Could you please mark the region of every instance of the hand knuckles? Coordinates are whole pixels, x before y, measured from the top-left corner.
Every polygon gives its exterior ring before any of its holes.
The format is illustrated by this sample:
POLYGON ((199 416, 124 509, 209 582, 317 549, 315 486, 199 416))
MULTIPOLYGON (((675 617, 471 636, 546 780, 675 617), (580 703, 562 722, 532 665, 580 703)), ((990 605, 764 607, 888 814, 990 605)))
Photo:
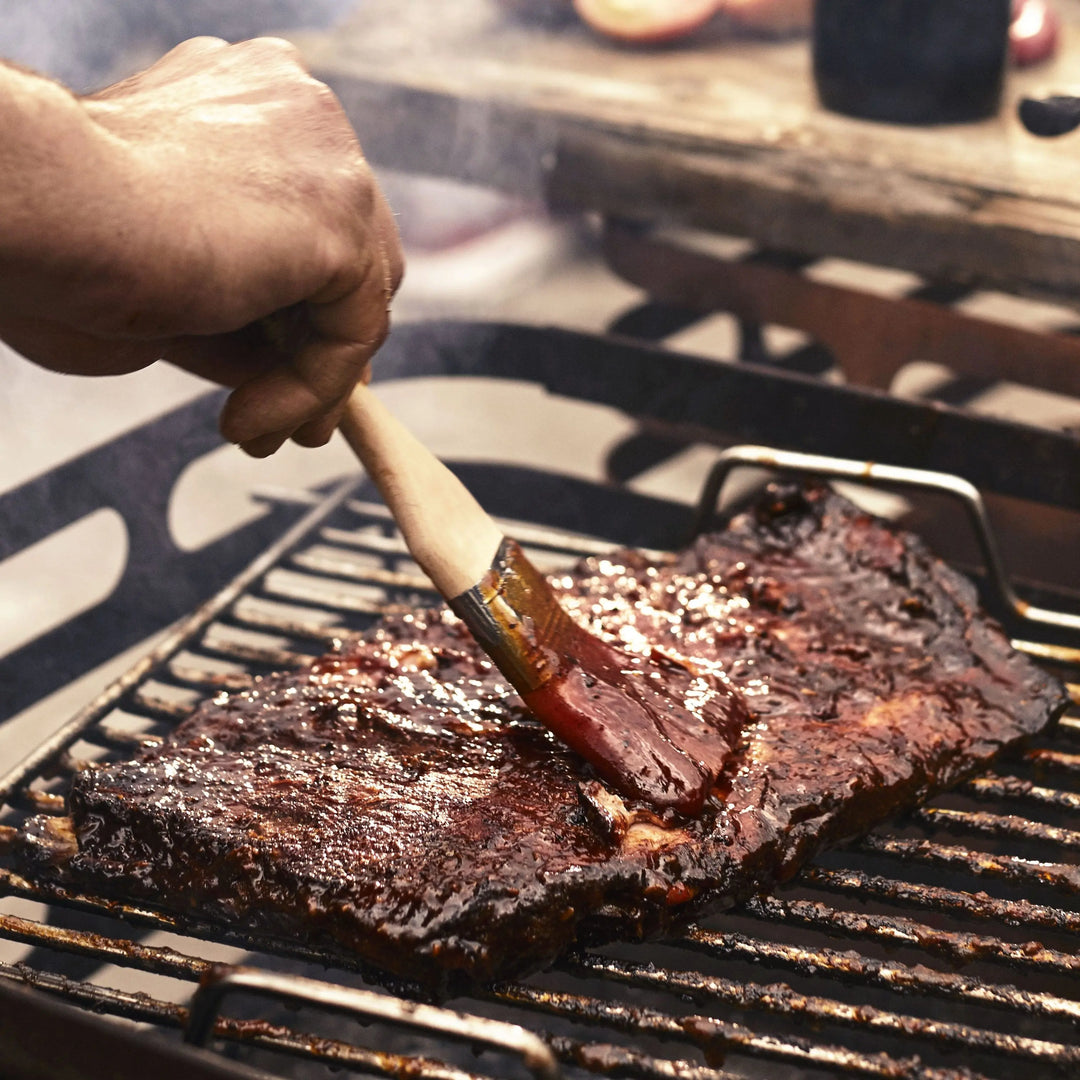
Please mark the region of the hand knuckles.
POLYGON ((345 211, 352 220, 361 226, 374 212, 378 190, 371 169, 357 146, 347 169, 343 170, 343 182, 345 211), (358 211, 363 216, 358 222, 355 216, 358 211))
POLYGON ((328 85, 312 75, 307 75, 307 81, 313 102, 323 111, 347 123, 345 111, 339 99, 335 93, 328 85))
POLYGON ((389 311, 384 307, 380 307, 377 312, 372 312, 366 322, 357 353, 357 359, 365 363, 387 340, 390 330, 390 318, 389 311))
POLYGON ((386 273, 388 290, 391 298, 397 293, 401 286, 405 273, 405 262, 400 250, 388 244, 386 260, 386 273))
POLYGON ((326 211, 328 216, 329 234, 327 249, 331 264, 339 272, 344 272, 349 280, 357 281, 371 271, 367 265, 371 257, 371 249, 378 247, 378 235, 375 217, 377 190, 369 170, 362 159, 339 172, 335 188, 327 192, 326 211))
POLYGON ((173 48, 168 55, 174 56, 196 54, 204 55, 222 50, 228 47, 228 42, 219 37, 208 35, 200 35, 185 40, 173 48))
POLYGON ((389 335, 390 329, 390 320, 388 312, 381 320, 377 328, 373 344, 375 350, 381 347, 386 341, 389 335))
POLYGON ((400 237, 391 218, 389 222, 380 232, 379 239, 385 263, 385 272, 391 297, 398 291, 404 278, 405 270, 405 260, 400 237))
POLYGON ((307 68, 302 58, 302 54, 296 45, 283 38, 272 36, 260 36, 236 44, 233 48, 238 51, 256 57, 272 60, 285 61, 293 64, 306 72, 307 68))
MULTIPOLYGON (((356 290, 374 297, 384 298, 387 288, 387 265, 384 259, 380 244, 369 235, 365 235, 353 258, 354 271, 356 275, 356 290)), ((379 306, 373 309, 380 315, 385 314, 385 307, 379 306)))

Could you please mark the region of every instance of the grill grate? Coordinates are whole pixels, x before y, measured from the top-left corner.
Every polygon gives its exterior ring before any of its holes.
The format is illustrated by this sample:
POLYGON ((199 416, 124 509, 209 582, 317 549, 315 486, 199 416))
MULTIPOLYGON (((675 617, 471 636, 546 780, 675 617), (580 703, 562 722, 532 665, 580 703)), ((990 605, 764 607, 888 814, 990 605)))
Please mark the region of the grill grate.
MULTIPOLYGON (((541 1035, 567 1072, 667 1080, 843 1075, 932 1079, 1013 1076, 1022 1067, 1043 1075, 1075 1075, 1080 1068, 1079 866, 1080 827, 1080 655, 1067 647, 1025 645, 1072 682, 1074 707, 1052 737, 912 816, 814 863, 792 884, 655 946, 617 945, 568 955, 552 971, 455 1003, 478 1016, 511 1021, 541 1035)), ((244 687, 260 672, 308 660, 344 634, 366 627, 388 602, 430 603, 434 595, 409 558, 385 511, 351 483, 342 485, 220 594, 168 634, 155 650, 0 782, 0 850, 9 850, 28 814, 64 814, 66 780, 86 763, 124 755, 154 742, 205 694, 244 687)), ((90 1009, 169 1030, 188 1026, 193 984, 215 981, 221 947, 255 968, 289 971, 268 990, 284 1000, 300 974, 351 987, 379 980, 377 974, 341 956, 23 878, 6 855, 0 860, 0 942, 31 947, 30 955, 0 964, 0 975, 90 1009), (121 969, 154 977, 150 990, 128 990, 121 969)), ((319 1015, 267 1017, 264 1001, 255 1021, 230 1012, 207 1018, 210 1033, 261 1063, 295 1060, 380 1076, 464 1080, 476 1072, 517 1075, 514 1061, 462 1058, 431 1037, 385 1049, 385 1028, 362 1037, 340 1025, 321 1035, 319 1015)), ((552 568, 611 547, 594 538, 515 521, 506 525, 539 565, 552 568)), ((410 987, 393 983, 390 992, 409 996, 410 987)))

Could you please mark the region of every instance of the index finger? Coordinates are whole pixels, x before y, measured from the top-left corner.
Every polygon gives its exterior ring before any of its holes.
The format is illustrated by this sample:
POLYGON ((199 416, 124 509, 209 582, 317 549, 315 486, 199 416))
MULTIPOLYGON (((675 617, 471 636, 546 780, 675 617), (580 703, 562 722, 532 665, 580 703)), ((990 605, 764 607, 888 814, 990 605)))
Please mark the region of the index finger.
POLYGON ((352 291, 334 300, 307 303, 307 316, 312 336, 288 360, 241 385, 230 397, 222 413, 221 429, 224 436, 234 442, 244 444, 272 432, 290 433, 336 409, 363 376, 370 359, 386 337, 389 327, 387 275, 381 258, 371 260, 373 268, 352 291))

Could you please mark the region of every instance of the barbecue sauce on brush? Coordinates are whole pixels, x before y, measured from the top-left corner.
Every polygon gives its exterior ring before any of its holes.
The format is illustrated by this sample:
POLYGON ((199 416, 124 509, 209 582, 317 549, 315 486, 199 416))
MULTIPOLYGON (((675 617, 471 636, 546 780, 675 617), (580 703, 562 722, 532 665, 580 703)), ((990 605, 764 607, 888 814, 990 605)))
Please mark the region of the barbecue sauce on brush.
POLYGON ((658 811, 673 810, 688 817, 698 815, 729 761, 749 717, 741 696, 731 688, 695 671, 689 661, 683 663, 654 650, 650 657, 629 653, 590 633, 567 615, 544 576, 530 563, 515 541, 504 540, 487 575, 477 586, 451 601, 451 608, 465 619, 480 643, 512 683, 537 719, 594 767, 599 776, 625 796, 647 802, 658 811))

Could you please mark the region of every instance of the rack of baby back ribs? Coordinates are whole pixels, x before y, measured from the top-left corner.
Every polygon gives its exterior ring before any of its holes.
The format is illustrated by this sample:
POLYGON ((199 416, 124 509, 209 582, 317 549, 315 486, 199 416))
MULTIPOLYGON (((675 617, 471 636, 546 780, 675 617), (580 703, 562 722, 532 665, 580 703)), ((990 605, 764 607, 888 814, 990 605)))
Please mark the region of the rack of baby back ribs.
MULTIPOLYGON (((210 793, 214 770, 185 779, 185 750, 170 739, 203 699, 201 738, 226 738, 224 717, 242 717, 259 695, 278 696, 286 712, 309 692, 290 679, 334 685, 336 662, 317 659, 344 639, 361 673, 371 641, 400 667, 391 679, 424 677, 427 648, 450 682, 464 669, 483 699, 487 676, 441 617, 421 614, 437 603, 368 483, 349 479, 327 493, 215 596, 169 630, 139 663, 1 779, 0 942, 23 950, 0 967, 0 1034, 64 1031, 63 1037, 15 1040, 27 1057, 79 1060, 84 1075, 325 1076, 325 1066, 373 1076, 462 1080, 474 1076, 626 1076, 650 1080, 836 1076, 955 1078, 1074 1075, 1080 1067, 1080 866, 1080 597, 1073 564, 1018 550, 1007 524, 1030 512, 1066 538, 1080 513, 1080 445, 1074 435, 823 381, 775 365, 720 364, 629 339, 632 318, 613 336, 489 324, 427 323, 398 328, 380 360, 379 379, 476 376, 538 384, 554 395, 620 409, 641 427, 610 454, 611 474, 625 477, 635 456, 683 446, 709 446, 717 459, 698 506, 503 462, 455 465, 469 487, 546 572, 586 566, 555 579, 568 604, 589 589, 689 579, 686 545, 724 525, 713 512, 723 481, 754 468, 779 476, 778 485, 744 496, 725 534, 690 548, 718 561, 736 540, 770 562, 753 595, 772 620, 797 625, 811 586, 837 595, 835 616, 856 625, 884 607, 861 589, 891 589, 904 574, 923 583, 897 616, 933 666, 994 638, 970 700, 985 711, 1007 683, 1016 709, 991 708, 993 724, 964 743, 976 763, 1003 724, 1011 753, 957 775, 911 737, 926 789, 953 775, 959 786, 811 858, 797 875, 765 890, 743 889, 732 909, 695 912, 692 881, 636 908, 645 939, 655 911, 687 903, 691 914, 663 925, 661 940, 635 940, 627 905, 614 902, 580 925, 576 941, 539 965, 520 962, 562 933, 547 906, 523 917, 508 904, 505 931, 485 952, 497 977, 432 981, 409 949, 444 914, 421 895, 388 950, 351 951, 331 936, 305 938, 282 911, 247 920, 218 897, 199 904, 155 892, 189 841, 177 832, 169 858, 156 865, 129 862, 113 879, 101 867, 143 848, 156 794, 119 778, 132 758, 210 793), (910 523, 978 584, 982 604, 1005 628, 973 612, 974 596, 915 542, 805 476, 832 477, 846 494, 883 485, 910 523), (70 873, 72 794, 106 831, 94 872, 70 873), (128 818, 109 792, 124 792, 148 814, 128 818), (402 627, 420 636, 407 665, 402 627)), ((649 838, 652 824, 588 785, 573 829, 649 838)), ((333 780, 269 772, 283 806, 295 779, 320 806, 333 802, 333 780)), ((851 650, 847 661, 900 687, 912 669, 851 650)), ((802 747, 811 772, 842 773, 841 747, 802 747)), ((897 808, 919 787, 891 781, 888 764, 870 762, 897 808)), ((827 692, 810 649, 799 694, 827 692)), ((468 723, 479 745, 497 708, 487 699, 468 723)), ((364 918, 308 891, 310 912, 364 918)), ((451 898, 454 867, 473 857, 464 849, 437 871, 451 898)), ((372 824, 413 820, 405 799, 372 824)), ((765 881, 786 877, 764 856, 757 860, 765 881)), ((833 699, 818 715, 822 725, 845 708, 833 699)), ((207 399, 200 424, 212 425, 216 399, 207 399)), ((258 880, 238 877, 233 887, 258 893, 258 880)), ((203 878, 226 874, 208 855, 203 878)), ((645 858, 640 880, 658 869, 645 858)))

